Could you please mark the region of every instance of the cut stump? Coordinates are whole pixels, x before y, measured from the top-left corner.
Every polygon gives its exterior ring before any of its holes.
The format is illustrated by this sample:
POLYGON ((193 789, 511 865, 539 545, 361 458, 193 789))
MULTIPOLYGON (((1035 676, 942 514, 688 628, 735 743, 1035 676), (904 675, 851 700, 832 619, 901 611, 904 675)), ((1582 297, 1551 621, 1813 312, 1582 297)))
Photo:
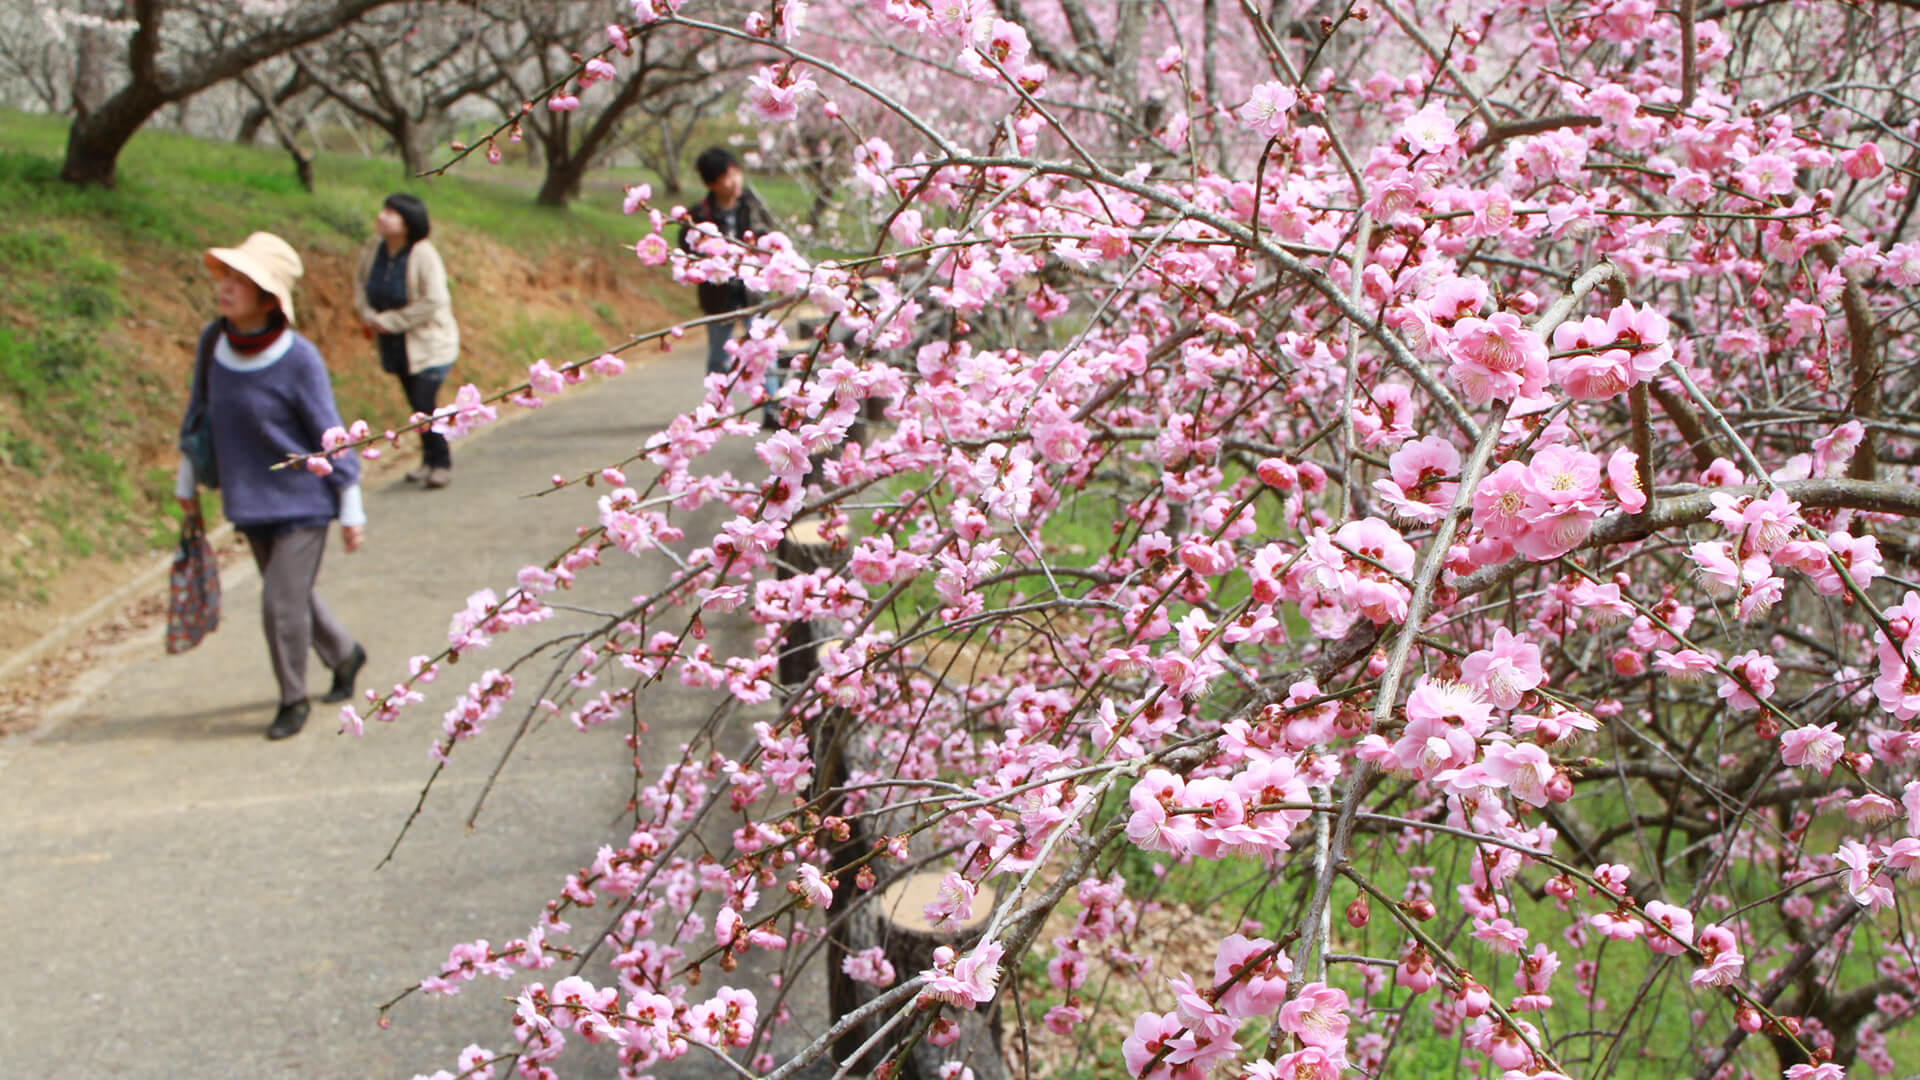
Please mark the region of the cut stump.
MULTIPOLYGON (((836 551, 831 540, 824 536, 819 519, 807 519, 790 523, 774 553, 777 577, 782 580, 810 573, 825 567, 836 567, 845 561, 844 549, 836 551)), ((820 635, 809 621, 790 622, 777 667, 777 677, 782 686, 792 688, 805 686, 818 671, 818 643, 820 635)))
MULTIPOLYGON (((843 925, 850 954, 878 946, 902 981, 934 966, 934 951, 945 945, 963 957, 977 942, 990 917, 995 896, 991 887, 981 887, 966 920, 935 927, 925 918, 924 907, 936 899, 943 874, 919 871, 894 881, 872 896, 843 925)), ((1007 1080, 1008 1074, 1001 1051, 1001 1021, 998 1003, 972 1010, 944 1007, 941 1014, 960 1027, 959 1038, 949 1046, 935 1046, 923 1036, 898 1060, 897 1080, 940 1080, 940 1066, 956 1060, 972 1070, 975 1080, 1007 1080)), ((919 1025, 909 1024, 894 1028, 901 1038, 888 1040, 854 1066, 856 1071, 870 1071, 899 1054, 902 1041, 919 1025)), ((880 1016, 835 1045, 835 1056, 844 1063, 887 1017, 880 1016)), ((875 988, 845 980, 853 987, 854 1008, 877 995, 875 988)))

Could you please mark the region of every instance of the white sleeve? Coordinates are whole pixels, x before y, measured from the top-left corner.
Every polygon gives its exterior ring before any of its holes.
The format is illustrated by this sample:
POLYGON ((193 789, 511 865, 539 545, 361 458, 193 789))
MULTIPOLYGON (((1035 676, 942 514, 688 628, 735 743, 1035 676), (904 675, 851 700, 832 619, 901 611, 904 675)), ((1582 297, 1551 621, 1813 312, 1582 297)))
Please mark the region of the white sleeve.
POLYGON ((183 455, 180 460, 176 473, 175 484, 175 496, 180 499, 190 499, 194 497, 196 489, 196 478, 194 468, 190 459, 183 455))
POLYGON ((344 527, 364 526, 367 522, 361 485, 355 484, 345 488, 340 492, 338 517, 340 524, 344 527))

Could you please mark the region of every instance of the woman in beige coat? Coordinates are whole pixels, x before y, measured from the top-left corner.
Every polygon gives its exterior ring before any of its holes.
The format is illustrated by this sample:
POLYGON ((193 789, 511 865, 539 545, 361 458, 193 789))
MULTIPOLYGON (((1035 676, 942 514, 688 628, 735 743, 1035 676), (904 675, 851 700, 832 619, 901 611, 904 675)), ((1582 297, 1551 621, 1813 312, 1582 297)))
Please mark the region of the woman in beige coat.
MULTIPOLYGON (((387 199, 376 218, 376 239, 366 247, 360 260, 354 297, 356 310, 370 336, 376 339, 383 369, 398 377, 409 406, 414 412, 430 414, 436 409, 438 393, 459 351, 459 330, 452 313, 444 262, 429 239, 429 221, 424 204, 415 196, 398 192, 387 199)), ((423 463, 405 478, 433 489, 450 484, 451 459, 445 436, 422 429, 423 463)))

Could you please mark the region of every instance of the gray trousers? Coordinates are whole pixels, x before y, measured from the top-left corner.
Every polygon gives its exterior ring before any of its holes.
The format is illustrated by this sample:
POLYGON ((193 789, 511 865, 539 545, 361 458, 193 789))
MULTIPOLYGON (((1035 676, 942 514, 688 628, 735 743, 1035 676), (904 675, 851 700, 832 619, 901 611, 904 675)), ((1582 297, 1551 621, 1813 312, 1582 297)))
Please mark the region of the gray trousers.
POLYGON ((306 674, 308 649, 316 651, 329 670, 339 667, 353 652, 356 642, 313 591, 329 530, 325 525, 292 529, 273 536, 265 530, 244 531, 262 579, 262 625, 280 690, 280 705, 293 704, 307 700, 306 674))

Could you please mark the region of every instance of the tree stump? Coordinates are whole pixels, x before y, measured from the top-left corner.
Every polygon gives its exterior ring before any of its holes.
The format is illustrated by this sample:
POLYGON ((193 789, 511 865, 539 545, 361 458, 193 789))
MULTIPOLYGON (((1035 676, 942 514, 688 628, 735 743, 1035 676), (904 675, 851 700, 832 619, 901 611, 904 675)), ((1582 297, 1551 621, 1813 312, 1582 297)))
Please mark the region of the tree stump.
MULTIPOLYGON (((991 915, 995 894, 990 887, 982 887, 967 918, 958 925, 931 926, 924 916, 924 906, 936 899, 943 873, 915 872, 891 883, 857 909, 845 923, 848 951, 854 953, 878 946, 902 981, 934 966, 934 951, 944 945, 963 956, 976 944, 991 915)), ((960 1027, 959 1039, 946 1047, 936 1046, 922 1036, 899 1060, 896 1080, 940 1080, 940 1066, 957 1060, 972 1070, 976 1080, 1007 1080, 1008 1074, 1001 1051, 1001 1020, 998 1002, 972 1010, 943 1007, 942 1015, 960 1027)), ((889 1038, 853 1067, 868 1073, 896 1055, 915 1024, 895 1028, 898 1038, 889 1038)), ((835 1056, 844 1062, 887 1018, 883 1014, 863 1026, 835 1045, 835 1056)), ((877 995, 875 987, 855 983, 857 1006, 877 995)), ((1014 976, 1003 969, 1002 980, 1014 976)))
MULTIPOLYGON (((820 521, 814 518, 790 523, 774 553, 777 577, 783 581, 821 568, 835 566, 844 561, 843 553, 836 552, 831 541, 824 537, 820 521)), ((785 644, 777 665, 778 680, 782 686, 790 688, 805 686, 818 671, 818 643, 822 637, 808 621, 801 620, 788 624, 785 644)))
MULTIPOLYGON (((835 839, 830 832, 825 842, 827 860, 826 872, 834 886, 829 911, 834 920, 824 952, 830 1017, 844 1016, 872 996, 870 988, 856 982, 845 972, 844 963, 852 953, 853 919, 840 917, 868 898, 856 886, 857 863, 874 849, 875 832, 863 817, 845 820, 846 839, 835 839)), ((823 819, 845 815, 845 790, 849 777, 847 745, 848 715, 836 707, 805 726, 815 767, 807 795, 823 819)), ((855 1053, 871 1029, 854 1028, 834 1042, 833 1057, 843 1061, 855 1053)))
MULTIPOLYGON (((816 707, 802 725, 815 766, 805 795, 821 819, 841 817, 845 812, 845 790, 848 780, 848 717, 843 709, 816 707)), ((840 563, 842 556, 824 536, 817 518, 791 523, 774 553, 777 576, 783 581, 840 563)), ((778 680, 790 693, 801 693, 819 672, 821 652, 833 643, 825 630, 801 619, 788 624, 777 666, 778 680)), ((872 850, 874 834, 861 819, 847 821, 845 839, 826 839, 826 873, 837 882, 830 911, 845 912, 862 898, 856 886, 854 864, 872 850)), ((860 988, 844 971, 843 963, 849 954, 845 922, 830 937, 825 950, 830 1016, 843 1016, 861 1003, 860 988)), ((865 1035, 857 1031, 835 1041, 834 1054, 838 1060, 854 1054, 865 1035)))

